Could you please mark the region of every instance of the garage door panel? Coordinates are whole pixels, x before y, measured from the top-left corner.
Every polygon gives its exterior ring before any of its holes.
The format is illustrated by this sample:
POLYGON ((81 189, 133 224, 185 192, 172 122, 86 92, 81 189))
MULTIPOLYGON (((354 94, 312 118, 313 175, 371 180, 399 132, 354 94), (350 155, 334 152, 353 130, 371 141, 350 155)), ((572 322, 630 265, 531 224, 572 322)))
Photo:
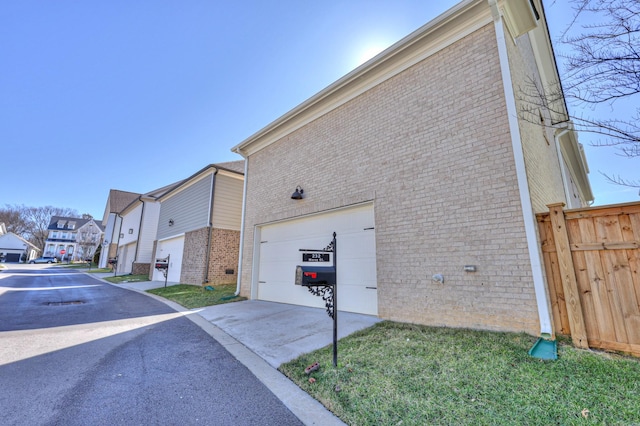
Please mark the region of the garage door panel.
MULTIPOLYGON (((158 242, 157 258, 166 258, 169 254, 170 260, 167 281, 172 282, 180 282, 181 269, 184 246, 184 236, 158 242)), ((153 280, 158 281, 164 281, 165 279, 163 273, 155 269, 154 268, 153 280)))
POLYGON ((343 283, 346 285, 352 285, 375 286, 377 282, 376 275, 375 263, 368 259, 354 259, 347 261, 343 261, 337 265, 338 269, 338 275, 339 283, 343 283))
POLYGON ((344 235, 340 235, 338 245, 339 255, 341 259, 344 256, 345 259, 358 258, 375 258, 376 251, 375 248, 375 235, 372 229, 371 231, 366 231, 344 235))
POLYGON ((366 312, 377 311, 377 291, 374 289, 368 289, 362 286, 342 285, 339 282, 338 299, 338 309, 353 312, 366 312))
POLYGON ((366 205, 287 221, 261 227, 260 237, 257 294, 259 299, 294 304, 324 308, 324 302, 321 297, 313 296, 307 288, 295 285, 295 269, 297 265, 332 266, 334 253, 330 253, 329 262, 303 262, 301 249, 312 250, 322 250, 330 244, 333 232, 337 233, 339 310, 377 315, 377 309, 375 232, 373 228, 374 224, 373 205, 366 205))

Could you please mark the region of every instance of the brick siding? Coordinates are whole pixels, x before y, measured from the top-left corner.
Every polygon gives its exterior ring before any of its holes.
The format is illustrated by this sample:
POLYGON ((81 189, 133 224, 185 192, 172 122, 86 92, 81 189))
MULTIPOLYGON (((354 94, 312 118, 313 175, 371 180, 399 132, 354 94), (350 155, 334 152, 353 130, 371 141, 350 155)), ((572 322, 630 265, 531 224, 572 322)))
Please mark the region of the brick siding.
POLYGON ((208 275, 210 284, 224 284, 235 283, 237 280, 237 273, 239 250, 240 236, 240 232, 226 229, 212 228, 212 241, 210 253, 209 273, 208 275), (227 274, 226 270, 233 270, 233 274, 227 274))
MULTIPOLYGON (((250 297, 255 225, 370 200, 374 203, 376 237, 379 316, 384 319, 432 325, 539 333, 539 322, 520 201, 494 29, 490 24, 248 157, 246 220, 241 294, 250 297), (305 189, 305 199, 298 201, 288 199, 297 184, 305 189), (432 274, 444 274, 444 285, 431 280, 432 274), (463 272, 463 265, 475 265, 478 272, 463 272)), ((542 190, 549 183, 557 193, 558 179, 554 176, 549 182, 533 183, 542 190)), ((541 142, 541 135, 534 141, 525 141, 530 145, 541 142)), ((547 173, 541 167, 534 175, 547 173)), ((549 195, 535 196, 545 200, 549 195)))
POLYGON ((208 228, 205 227, 197 230, 185 233, 183 254, 180 278, 180 282, 185 284, 202 285, 204 281, 205 273, 208 228))

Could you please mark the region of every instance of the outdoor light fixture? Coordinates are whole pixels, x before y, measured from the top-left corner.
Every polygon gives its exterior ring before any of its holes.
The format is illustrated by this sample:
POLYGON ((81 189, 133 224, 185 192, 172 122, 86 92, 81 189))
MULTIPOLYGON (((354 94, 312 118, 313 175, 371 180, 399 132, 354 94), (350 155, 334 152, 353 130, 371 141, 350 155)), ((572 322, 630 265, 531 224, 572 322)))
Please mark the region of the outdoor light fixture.
POLYGON ((168 221, 169 226, 173 226, 174 225, 174 221, 173 219, 169 219, 169 223, 168 221))
POLYGON ((295 192, 291 195, 291 199, 298 200, 302 199, 303 197, 304 190, 298 185, 295 190, 295 192))
POLYGON ((129 234, 133 234, 133 229, 131 228, 129 228, 128 232, 129 234))

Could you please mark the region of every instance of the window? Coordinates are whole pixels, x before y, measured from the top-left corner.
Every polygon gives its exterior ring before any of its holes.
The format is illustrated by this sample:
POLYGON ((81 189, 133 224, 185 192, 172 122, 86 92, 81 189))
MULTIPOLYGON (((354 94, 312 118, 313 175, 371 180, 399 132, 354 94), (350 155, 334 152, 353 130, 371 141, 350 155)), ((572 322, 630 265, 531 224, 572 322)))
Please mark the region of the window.
POLYGON ((76 222, 74 221, 69 221, 68 224, 68 229, 75 229, 76 222))

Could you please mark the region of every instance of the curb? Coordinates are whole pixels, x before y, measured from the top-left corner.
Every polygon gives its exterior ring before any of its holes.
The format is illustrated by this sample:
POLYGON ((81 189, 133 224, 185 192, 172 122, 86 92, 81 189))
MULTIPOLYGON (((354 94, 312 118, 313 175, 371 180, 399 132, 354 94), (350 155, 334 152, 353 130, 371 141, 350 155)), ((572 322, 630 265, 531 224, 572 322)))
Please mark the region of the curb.
POLYGON ((240 342, 198 314, 198 309, 189 310, 178 304, 156 295, 122 284, 114 284, 88 273, 83 273, 108 284, 146 295, 167 305, 176 311, 184 314, 190 320, 218 342, 253 374, 302 422, 306 425, 338 426, 346 424, 319 402, 301 389, 293 382, 240 342))

